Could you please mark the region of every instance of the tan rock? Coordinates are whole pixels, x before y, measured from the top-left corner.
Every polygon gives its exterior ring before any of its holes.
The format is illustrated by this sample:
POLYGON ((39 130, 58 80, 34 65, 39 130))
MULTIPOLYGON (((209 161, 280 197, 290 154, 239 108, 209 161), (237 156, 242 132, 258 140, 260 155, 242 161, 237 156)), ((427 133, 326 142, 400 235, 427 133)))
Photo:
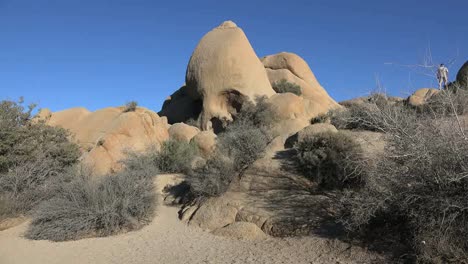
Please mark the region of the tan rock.
POLYGON ((47 122, 48 122, 52 115, 52 112, 47 108, 41 108, 38 113, 34 116, 33 121, 36 122, 40 121, 47 122))
POLYGON ((171 126, 168 131, 171 139, 176 140, 188 142, 196 135, 201 131, 198 128, 188 125, 184 123, 176 123, 171 126))
POLYGON ((200 151, 201 155, 206 158, 210 156, 213 152, 215 148, 217 135, 210 131, 202 131, 193 137, 191 141, 197 146, 200 151))
POLYGON ((236 222, 224 227, 220 228, 213 231, 212 232, 214 235, 232 238, 243 240, 261 240, 267 237, 263 231, 256 225, 252 223, 246 222, 236 222))
POLYGON ((236 216, 238 209, 234 206, 230 205, 228 199, 224 197, 218 197, 216 198, 211 198, 204 202, 192 216, 189 224, 197 226, 203 229, 212 231, 213 230, 221 228, 235 222, 236 216))
POLYGON ((305 117, 305 112, 304 99, 301 97, 291 93, 283 93, 279 94, 275 94, 269 98, 268 103, 271 104, 276 116, 282 120, 291 119, 301 118, 305 117))
POLYGON ((276 94, 269 98, 268 102, 271 106, 272 110, 275 114, 278 119, 272 130, 275 135, 291 135, 298 132, 305 127, 310 124, 308 116, 305 109, 305 100, 301 97, 291 93, 282 93, 280 94, 276 94))
POLYGON ((202 99, 203 105, 200 118, 202 130, 209 130, 213 127, 212 119, 224 121, 230 121, 242 102, 246 100, 253 100, 258 96, 265 96, 269 97, 275 93, 270 84, 264 68, 241 28, 237 27, 235 23, 228 21, 222 24, 205 35, 200 41, 192 55, 188 65, 186 74, 187 94, 194 100, 202 99))
POLYGON ((412 105, 413 106, 420 106, 424 104, 435 95, 441 92, 437 89, 431 88, 423 88, 414 92, 407 100, 408 104, 412 105))
POLYGON ((155 112, 139 107, 133 112, 123 112, 124 107, 111 107, 91 112, 84 108, 74 108, 53 113, 48 122, 49 125, 62 127, 69 130, 83 150, 83 163, 90 167, 94 173, 100 175, 119 170, 122 167, 120 162, 125 156, 125 151, 142 151, 152 145, 159 147, 161 143, 169 138, 166 119, 161 119, 155 112))
POLYGON ((302 95, 305 100, 304 104, 308 117, 311 118, 327 112, 332 109, 340 107, 328 94, 318 81, 308 65, 302 58, 297 55, 292 53, 283 52, 278 54, 267 56, 261 59, 263 64, 266 69, 270 82, 273 84, 284 79, 289 82, 294 83, 300 86, 302 91, 302 95))

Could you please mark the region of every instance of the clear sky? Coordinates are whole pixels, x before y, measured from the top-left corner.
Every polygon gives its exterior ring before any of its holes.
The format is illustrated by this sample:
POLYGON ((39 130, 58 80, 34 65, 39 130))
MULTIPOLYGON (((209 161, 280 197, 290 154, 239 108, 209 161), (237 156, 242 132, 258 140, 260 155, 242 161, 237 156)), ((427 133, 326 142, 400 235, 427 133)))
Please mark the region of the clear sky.
POLYGON ((0 0, 0 99, 14 99, 24 95, 27 102, 35 102, 54 111, 77 106, 82 106, 94 110, 105 107, 121 105, 134 99, 141 105, 159 112, 164 99, 184 83, 185 70, 192 51, 204 34, 225 20, 232 20, 243 29, 259 57, 284 51, 297 53, 307 61, 320 82, 337 101, 365 95, 376 88, 376 78, 391 95, 405 96, 419 87, 435 86, 434 80, 406 67, 385 63, 412 64, 421 63, 429 46, 435 63, 456 59, 450 69, 450 79, 454 78, 456 72, 468 58, 468 30, 467 21, 468 1, 464 0, 405 0, 382 1, 378 0, 313 0, 295 1, 257 0, 217 1, 107 0, 0 0))

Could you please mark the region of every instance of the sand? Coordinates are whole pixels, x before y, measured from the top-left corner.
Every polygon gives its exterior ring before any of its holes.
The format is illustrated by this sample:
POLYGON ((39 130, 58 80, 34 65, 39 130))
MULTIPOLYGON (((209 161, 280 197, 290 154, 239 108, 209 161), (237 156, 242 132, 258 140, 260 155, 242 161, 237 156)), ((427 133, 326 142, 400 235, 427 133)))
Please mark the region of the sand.
POLYGON ((178 219, 178 208, 159 205, 157 215, 150 224, 139 230, 123 234, 102 238, 92 238, 66 242, 35 241, 26 239, 22 235, 27 228, 28 222, 0 232, 0 264, 46 263, 50 264, 59 263, 129 263, 133 264, 146 263, 182 264, 187 263, 267 263, 271 264, 288 263, 370 263, 372 259, 380 257, 359 247, 349 245, 340 241, 319 237, 285 238, 269 238, 258 241, 245 241, 224 237, 219 237, 192 226, 188 226, 178 219))

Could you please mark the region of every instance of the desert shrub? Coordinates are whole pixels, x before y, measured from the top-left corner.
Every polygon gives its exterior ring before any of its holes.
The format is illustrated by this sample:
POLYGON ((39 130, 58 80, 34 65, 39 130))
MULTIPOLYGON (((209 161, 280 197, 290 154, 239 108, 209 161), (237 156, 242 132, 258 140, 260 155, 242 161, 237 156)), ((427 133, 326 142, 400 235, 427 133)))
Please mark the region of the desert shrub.
POLYGON ((128 156, 126 160, 122 161, 125 165, 131 169, 139 169, 143 167, 151 168, 154 167, 158 172, 169 173, 188 173, 191 169, 192 163, 199 153, 198 148, 194 143, 176 140, 168 140, 163 142, 159 150, 153 146, 148 148, 147 150, 141 153, 137 153, 133 152, 127 153, 128 156))
POLYGON ((55 191, 53 197, 43 202, 34 210, 31 224, 26 233, 26 237, 37 240, 45 240, 60 241, 73 240, 91 236, 104 236, 137 229, 149 222, 154 215, 156 204, 156 196, 153 183, 154 171, 150 169, 141 168, 139 164, 133 163, 132 169, 127 169, 117 174, 95 178, 85 171, 79 170, 69 171, 74 175, 61 177, 70 180, 60 182, 55 191))
POLYGON ((426 104, 415 108, 419 113, 423 115, 427 115, 431 116, 435 118, 439 117, 461 115, 468 113, 468 91, 460 88, 459 84, 453 84, 451 89, 441 91, 437 94, 431 97, 426 104))
POLYGON ((330 118, 330 122, 338 129, 348 129, 365 130, 377 132, 387 133, 394 129, 398 129, 405 125, 402 123, 410 123, 417 119, 416 112, 402 104, 396 103, 388 100, 386 96, 379 94, 374 94, 369 97, 367 101, 360 103, 350 104, 344 109, 333 110, 327 114, 330 118))
POLYGON ((127 103, 126 103, 125 107, 123 111, 124 112, 132 112, 136 111, 136 109, 138 105, 139 104, 135 101, 131 101, 127 103))
POLYGON ((282 80, 275 82, 272 85, 273 89, 278 93, 287 93, 287 92, 295 94, 299 96, 302 94, 301 88, 299 85, 289 82, 285 79, 282 79, 282 80))
POLYGON ((218 135, 215 153, 206 163, 203 167, 198 169, 191 173, 189 180, 192 190, 197 196, 219 196, 227 190, 230 184, 238 177, 255 161, 263 156, 266 148, 273 136, 270 132, 272 126, 276 119, 265 98, 257 98, 256 104, 248 102, 244 103, 240 111, 236 116, 233 122, 227 127, 225 131, 218 135))
POLYGON ((198 148, 194 143, 190 143, 183 141, 172 140, 168 140, 163 143, 160 150, 156 155, 156 162, 157 166, 161 172, 170 173, 187 173, 191 168, 191 164, 194 159, 198 154, 198 148))
POLYGON ((257 128, 244 128, 246 129, 237 128, 235 129, 231 129, 227 132, 219 136, 218 149, 223 152, 233 161, 235 170, 237 171, 241 171, 263 156, 269 140, 267 135, 257 128))
POLYGON ((234 162, 228 157, 220 153, 216 153, 208 160, 204 166, 192 172, 188 180, 191 190, 195 197, 208 197, 219 196, 227 191, 231 183, 235 178, 237 174, 234 168, 234 162))
POLYGON ((36 204, 49 195, 47 188, 51 182, 55 181, 60 173, 77 162, 80 154, 78 146, 67 139, 71 136, 63 129, 49 126, 41 122, 31 120, 31 112, 35 107, 30 105, 26 111, 21 102, 1 101, 0 106, 0 196, 11 201, 9 205, 15 207, 9 209, 10 214, 19 214, 26 213, 36 204))
POLYGON ((468 142, 465 135, 464 127, 457 122, 457 117, 446 116, 435 118, 429 115, 421 115, 415 110, 399 111, 400 116, 388 116, 380 112, 373 112, 376 116, 374 120, 380 119, 379 124, 384 124, 387 138, 386 150, 375 168, 366 178, 364 187, 358 191, 352 190, 348 191, 341 201, 343 208, 342 222, 351 230, 359 230, 365 233, 373 233, 376 229, 376 224, 386 225, 383 236, 398 235, 400 240, 407 242, 417 261, 423 263, 434 263, 461 262, 468 259, 468 243, 466 239, 468 235, 468 180, 466 176, 468 172, 468 142))
POLYGON ((311 136, 307 137, 297 143, 295 147, 297 152, 296 159, 298 166, 303 173, 309 178, 323 187, 330 188, 340 188, 353 183, 360 182, 362 174, 362 168, 363 164, 360 146, 349 136, 343 132, 324 132, 311 136))

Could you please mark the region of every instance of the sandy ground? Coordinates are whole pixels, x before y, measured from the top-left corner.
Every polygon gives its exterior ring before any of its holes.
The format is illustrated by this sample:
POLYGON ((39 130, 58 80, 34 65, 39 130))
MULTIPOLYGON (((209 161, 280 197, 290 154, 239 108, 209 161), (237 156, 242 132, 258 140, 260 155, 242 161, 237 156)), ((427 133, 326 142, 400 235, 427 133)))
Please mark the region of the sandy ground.
POLYGON ((0 232, 0 264, 50 263, 61 263, 152 263, 176 264, 183 263, 267 263, 271 264, 288 263, 370 263, 376 256, 359 247, 353 247, 341 242, 318 237, 292 238, 283 239, 277 238, 269 238, 259 241, 244 241, 215 236, 198 228, 188 226, 177 218, 177 208, 160 205, 156 218, 149 225, 140 230, 119 235, 103 238, 93 238, 67 242, 34 241, 23 238, 22 235, 27 228, 28 222, 0 232))

